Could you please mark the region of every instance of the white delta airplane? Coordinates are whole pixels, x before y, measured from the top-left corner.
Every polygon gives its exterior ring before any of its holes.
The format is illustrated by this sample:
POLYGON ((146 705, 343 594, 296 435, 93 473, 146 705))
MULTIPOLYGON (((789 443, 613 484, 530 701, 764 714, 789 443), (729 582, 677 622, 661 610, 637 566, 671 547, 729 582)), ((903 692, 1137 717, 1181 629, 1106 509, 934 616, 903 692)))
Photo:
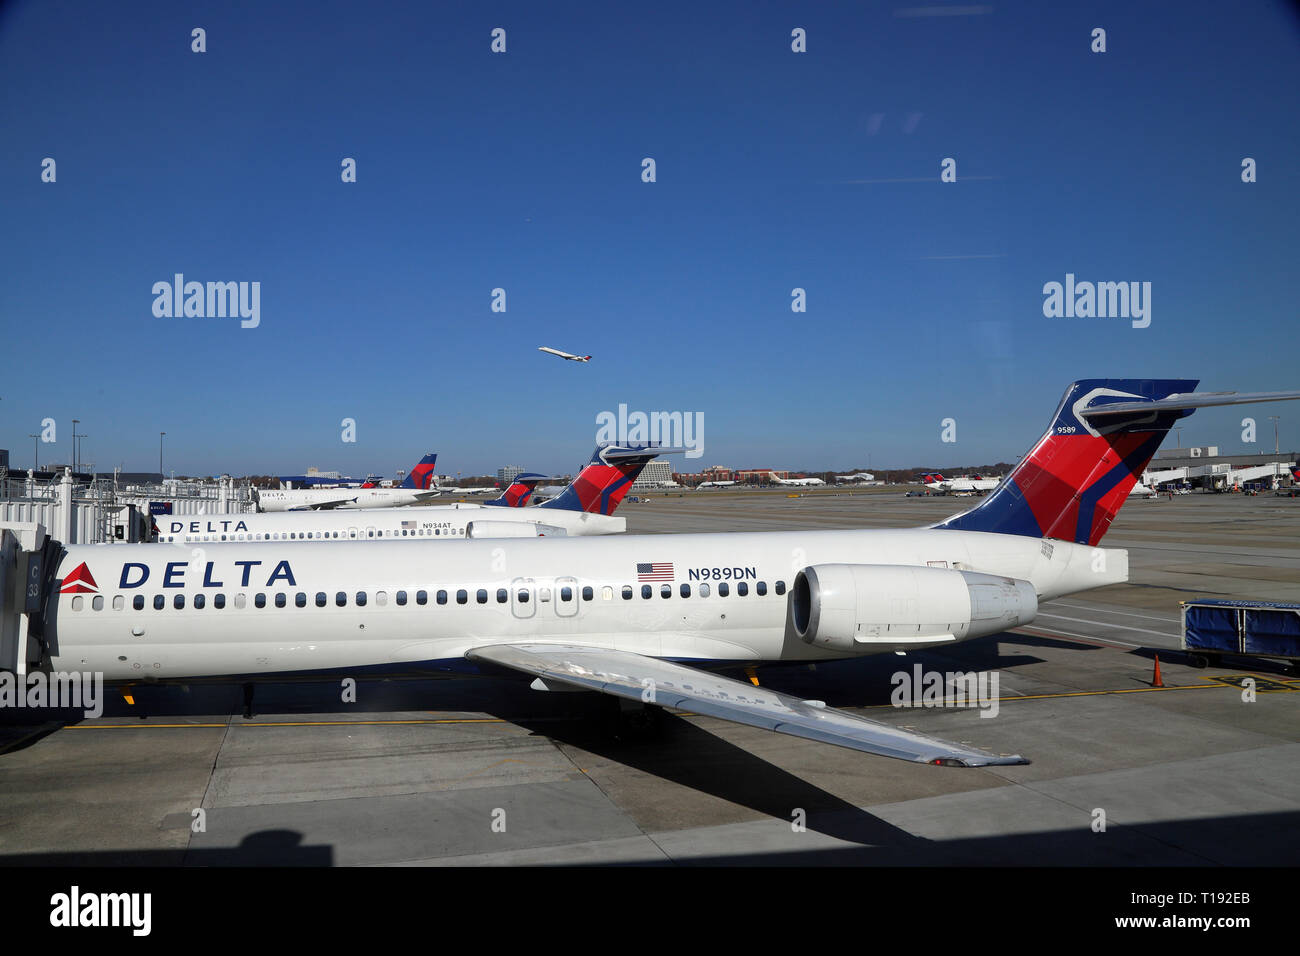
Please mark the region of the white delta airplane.
POLYGON ((596 691, 629 701, 677 708, 852 749, 930 764, 970 766, 1021 763, 1025 760, 930 737, 709 672, 707 668, 784 661, 811 662, 947 646, 1032 622, 1041 601, 1128 580, 1128 552, 1098 544, 1170 427, 1198 407, 1300 398, 1300 391, 1268 394, 1195 393, 1196 380, 1090 379, 1069 385, 1047 431, 1002 484, 974 507, 928 528, 684 534, 466 541, 456 544, 366 541, 335 548, 309 542, 213 543, 179 552, 150 545, 60 545, 31 529, 4 532, 2 666, 22 676, 29 670, 101 672, 107 681, 178 680, 214 675, 250 681, 294 674, 333 679, 410 670, 520 675, 539 691, 596 691))
POLYGON ((950 493, 957 495, 982 494, 994 490, 1001 483, 1001 478, 988 478, 980 476, 966 476, 950 479, 945 478, 941 473, 923 475, 923 481, 930 491, 940 493, 950 493))
POLYGON ((558 356, 566 360, 585 363, 591 361, 592 355, 577 355, 548 347, 539 347, 539 351, 558 356))
POLYGON ((824 479, 813 477, 785 479, 779 477, 774 473, 769 473, 770 480, 776 484, 786 486, 820 486, 825 484, 824 479))
POLYGON ((441 494, 441 490, 431 487, 436 454, 430 453, 424 456, 398 486, 393 488, 361 488, 253 489, 258 512, 270 512, 395 507, 414 504, 435 498, 441 494))

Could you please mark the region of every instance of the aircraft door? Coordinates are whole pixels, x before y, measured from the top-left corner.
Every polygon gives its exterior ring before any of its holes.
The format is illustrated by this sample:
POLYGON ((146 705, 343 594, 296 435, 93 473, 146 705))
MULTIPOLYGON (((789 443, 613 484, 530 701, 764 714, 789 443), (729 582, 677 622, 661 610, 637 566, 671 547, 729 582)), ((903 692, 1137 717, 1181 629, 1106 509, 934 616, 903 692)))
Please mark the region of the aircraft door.
POLYGON ((512 614, 516 617, 522 619, 532 618, 536 613, 537 589, 533 578, 516 578, 510 584, 510 599, 512 614))
POLYGON ((578 584, 575 578, 569 577, 563 577, 555 579, 554 596, 555 614, 560 617, 575 617, 578 612, 580 597, 578 584))

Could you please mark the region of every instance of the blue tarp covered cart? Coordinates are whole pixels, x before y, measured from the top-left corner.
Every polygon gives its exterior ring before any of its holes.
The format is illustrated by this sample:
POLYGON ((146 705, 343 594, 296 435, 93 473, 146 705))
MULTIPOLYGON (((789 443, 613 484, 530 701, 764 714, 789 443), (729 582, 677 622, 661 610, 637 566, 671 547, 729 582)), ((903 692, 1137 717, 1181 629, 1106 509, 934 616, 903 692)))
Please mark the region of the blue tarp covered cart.
POLYGON ((1212 600, 1182 601, 1182 648, 1191 654, 1194 665, 1204 667, 1221 655, 1264 657, 1289 661, 1293 672, 1300 673, 1300 604, 1256 601, 1212 600))

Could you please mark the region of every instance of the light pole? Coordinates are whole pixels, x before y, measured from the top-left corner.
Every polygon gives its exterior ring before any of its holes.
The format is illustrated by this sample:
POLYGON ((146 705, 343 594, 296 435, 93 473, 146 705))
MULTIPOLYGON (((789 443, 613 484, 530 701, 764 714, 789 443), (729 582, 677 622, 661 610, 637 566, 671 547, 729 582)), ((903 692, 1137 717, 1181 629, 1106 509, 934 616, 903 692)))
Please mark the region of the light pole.
POLYGON ((76 474, 77 470, 77 456, 76 452, 77 434, 77 427, 80 420, 74 418, 72 421, 73 425, 72 445, 73 457, 73 473, 76 474))
POLYGON ((40 433, 28 435, 34 439, 34 449, 35 457, 34 472, 39 472, 39 445, 40 433))
POLYGON ((163 439, 166 433, 160 431, 159 469, 159 474, 165 478, 163 470, 163 439))
POLYGON ((1181 449, 1181 431, 1184 426, 1175 426, 1174 429, 1176 433, 1177 443, 1177 447, 1181 449))
POLYGON ((1274 422, 1275 428, 1275 454, 1279 454, 1278 423, 1281 416, 1268 416, 1274 422))

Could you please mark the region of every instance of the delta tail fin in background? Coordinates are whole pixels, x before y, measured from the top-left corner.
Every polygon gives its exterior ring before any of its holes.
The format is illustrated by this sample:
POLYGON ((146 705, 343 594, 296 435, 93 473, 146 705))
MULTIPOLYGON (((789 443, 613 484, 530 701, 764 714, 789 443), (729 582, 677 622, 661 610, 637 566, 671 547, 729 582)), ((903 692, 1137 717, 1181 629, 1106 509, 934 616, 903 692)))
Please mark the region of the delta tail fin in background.
POLYGON ((683 447, 670 447, 655 443, 623 444, 606 443, 597 446, 589 462, 560 494, 538 506, 539 508, 581 511, 611 516, 648 462, 661 455, 685 452, 683 447))
POLYGON ((1193 392, 1198 380, 1166 379, 1093 379, 1076 381, 1068 387, 1047 432, 999 486, 976 507, 933 526, 937 528, 1054 538, 1089 545, 1098 544, 1173 424, 1200 407, 1300 399, 1300 391, 1261 393, 1193 392))
POLYGON ((498 498, 483 502, 484 506, 492 506, 516 508, 521 508, 526 506, 539 483, 550 480, 547 476, 531 473, 517 475, 510 485, 498 498))
POLYGON ((398 487, 408 489, 429 490, 432 484, 437 455, 433 453, 428 453, 414 466, 398 487))

